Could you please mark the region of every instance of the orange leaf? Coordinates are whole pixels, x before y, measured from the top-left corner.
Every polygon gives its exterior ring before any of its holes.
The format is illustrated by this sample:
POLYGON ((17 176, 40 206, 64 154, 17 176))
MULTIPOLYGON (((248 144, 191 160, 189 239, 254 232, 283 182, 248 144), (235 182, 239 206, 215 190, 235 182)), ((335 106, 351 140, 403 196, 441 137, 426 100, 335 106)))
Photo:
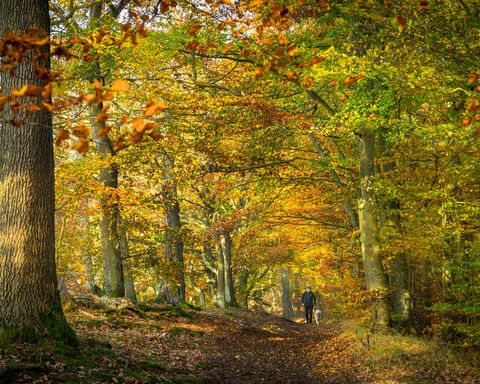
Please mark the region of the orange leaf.
POLYGON ((87 94, 89 95, 81 95, 81 99, 86 103, 89 104, 93 102, 96 98, 96 95, 92 94, 87 94))
POLYGON ((314 56, 316 57, 312 58, 308 64, 310 66, 312 66, 322 62, 326 60, 324 57, 318 56, 314 56))
POLYGON ((105 136, 109 133, 112 128, 111 126, 105 125, 104 127, 99 130, 96 136, 99 137, 105 136))
POLYGON ((191 50, 196 50, 200 45, 201 44, 194 40, 190 41, 186 46, 186 49, 191 50))
POLYGON ((88 151, 89 145, 89 141, 83 138, 81 138, 79 142, 75 145, 75 149, 81 154, 83 155, 88 151))
POLYGON ((471 84, 475 82, 479 77, 479 75, 475 73, 472 73, 468 75, 468 83, 471 84))
POLYGON ((5 104, 9 102, 11 99, 11 97, 9 96, 0 96, 0 107, 1 107, 5 104))
POLYGON ((255 71, 255 78, 258 79, 262 77, 266 73, 266 69, 263 67, 257 67, 255 71))
POLYGON ((114 81, 111 87, 111 90, 117 92, 124 92, 128 90, 129 89, 129 85, 127 81, 120 79, 118 79, 114 81))
POLYGON ((90 128, 86 126, 84 122, 79 122, 77 126, 72 130, 74 134, 78 137, 86 139, 89 136, 90 132, 90 128))
POLYGON ((332 87, 336 85, 337 84, 337 80, 332 80, 327 83, 327 87, 332 87))
POLYGON ((41 95, 42 95, 43 99, 48 101, 49 100, 50 100, 52 92, 52 85, 53 84, 49 83, 44 87, 44 90, 41 95))
POLYGON ((69 139, 69 133, 67 130, 61 129, 57 134, 55 141, 55 144, 58 146, 64 141, 68 139, 69 139))
POLYGON ((406 20, 403 16, 399 14, 399 15, 396 16, 397 23, 403 28, 404 28, 406 24, 406 20))
POLYGON ((47 111, 52 112, 53 108, 52 104, 44 102, 42 102, 42 104, 46 110, 49 110, 47 111))
POLYGON ((358 81, 357 77, 353 76, 349 76, 344 80, 344 84, 351 85, 355 84, 358 81))
POLYGON ((466 110, 470 111, 474 107, 476 103, 475 100, 471 100, 467 106, 466 105, 466 110))
POLYGON ((467 127, 469 125, 470 125, 472 119, 470 118, 472 117, 465 117, 462 121, 462 126, 467 127))
POLYGON ((15 88, 12 89, 12 95, 19 97, 29 96, 32 97, 39 97, 42 93, 44 91, 44 87, 32 85, 24 85, 21 89, 15 88))
POLYGON ((28 108, 28 113, 32 113, 35 112, 40 111, 43 109, 36 104, 30 104, 28 108))
POLYGON ((144 121, 140 118, 135 118, 132 123, 136 132, 143 132, 145 129, 145 125, 146 125, 144 121))
POLYGON ((200 24, 197 24, 193 25, 193 26, 189 28, 188 34, 192 36, 196 35, 196 34, 202 27, 202 25, 200 24))
POLYGON ((153 115, 164 111, 168 108, 166 104, 162 102, 157 102, 159 103, 154 103, 149 106, 148 107, 144 114, 147 117, 153 116, 153 115))
POLYGON ((287 37, 283 35, 279 35, 281 36, 278 36, 277 41, 279 45, 287 45, 288 43, 289 42, 287 37))
POLYGON ((115 143, 114 150, 117 152, 121 150, 126 147, 127 147, 128 144, 122 139, 121 138, 115 143))
POLYGON ((231 50, 234 46, 234 44, 233 43, 230 43, 226 44, 223 50, 224 53, 227 53, 231 51, 231 50))

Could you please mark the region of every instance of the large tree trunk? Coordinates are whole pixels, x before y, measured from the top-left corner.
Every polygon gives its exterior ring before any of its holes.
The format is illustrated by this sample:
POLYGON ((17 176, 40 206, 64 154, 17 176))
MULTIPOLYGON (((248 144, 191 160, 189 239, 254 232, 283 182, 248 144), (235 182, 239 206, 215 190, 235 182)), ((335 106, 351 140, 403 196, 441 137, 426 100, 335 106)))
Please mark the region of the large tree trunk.
POLYGON ((176 183, 173 176, 173 158, 164 155, 163 160, 163 168, 165 184, 162 187, 162 194, 165 211, 166 236, 165 243, 165 258, 173 263, 173 279, 175 282, 175 291, 179 301, 185 300, 185 282, 184 247, 181 230, 180 207, 177 197, 177 190, 176 183))
POLYGON ((360 185, 361 195, 359 199, 359 222, 362 259, 365 271, 365 275, 367 288, 372 295, 371 320, 373 328, 380 331, 385 330, 389 325, 390 318, 387 297, 388 287, 382 263, 380 246, 377 239, 377 216, 375 208, 375 198, 373 189, 374 175, 374 134, 372 130, 367 127, 363 127, 358 138, 359 153, 360 185))
POLYGON ((231 235, 227 233, 223 234, 224 253, 225 281, 225 306, 238 306, 235 295, 234 280, 233 276, 232 263, 232 247, 233 243, 231 235))
MULTIPOLYGON (((63 314, 57 284, 55 260, 54 209, 54 176, 52 116, 48 110, 28 114, 25 109, 13 113, 9 104, 5 104, 0 129, 0 332, 3 339, 25 339, 33 341, 46 337, 53 337, 67 343, 75 343, 76 339, 63 314)), ((16 33, 23 33, 30 28, 43 29, 48 36, 50 32, 48 0, 3 0, 0 6, 0 36, 4 37, 6 29, 16 33)), ((12 76, 5 72, 0 74, 0 89, 8 96, 14 87, 20 89, 25 85, 45 86, 45 82, 39 78, 35 70, 36 65, 50 69, 50 59, 33 61, 34 51, 27 51, 24 59, 16 68, 12 76)), ((21 101, 28 103, 40 103, 39 98, 29 98, 21 101)), ((42 53, 48 53, 48 44, 42 53)), ((1 61, 9 59, 3 56, 1 61)))
POLYGON ((289 274, 287 268, 281 268, 282 280, 282 316, 288 319, 293 319, 294 315, 292 303, 290 286, 289 279, 289 274))

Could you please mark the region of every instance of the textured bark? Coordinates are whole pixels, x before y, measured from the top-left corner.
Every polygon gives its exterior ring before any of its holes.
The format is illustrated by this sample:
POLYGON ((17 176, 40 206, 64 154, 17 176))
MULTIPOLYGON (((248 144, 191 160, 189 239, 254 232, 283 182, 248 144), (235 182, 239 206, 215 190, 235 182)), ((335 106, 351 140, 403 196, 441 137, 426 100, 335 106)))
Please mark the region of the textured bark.
MULTIPOLYGON (((0 332, 3 339, 26 339, 34 341, 44 337, 52 337, 71 343, 76 343, 75 335, 66 322, 60 303, 55 266, 54 203, 54 175, 52 117, 51 112, 45 111, 28 114, 23 110, 13 114, 8 104, 4 106, 0 130, 0 332), (14 120, 22 124, 15 127, 14 120)), ((47 0, 2 0, 0 7, 0 37, 8 29, 17 33, 23 33, 29 28, 39 28, 49 34, 49 6, 47 0)), ((49 68, 50 64, 48 59, 32 61, 33 52, 29 51, 23 62, 18 65, 12 77, 3 72, 0 77, 0 87, 4 94, 10 94, 13 87, 21 88, 27 84, 42 86, 46 84, 38 77, 33 64, 49 68)), ((41 101, 35 98, 28 98, 23 102, 36 103, 41 101)))
POLYGON ((209 287, 211 299, 213 300, 215 296, 216 284, 216 269, 215 265, 216 261, 213 255, 212 248, 209 241, 205 240, 203 249, 202 258, 207 279, 207 283, 209 287))
POLYGON ((216 280, 217 284, 216 285, 216 289, 215 302, 219 307, 224 308, 226 303, 225 302, 225 270, 223 248, 220 242, 219 242, 218 246, 216 262, 217 277, 216 280))
POLYGON ((289 271, 285 268, 281 268, 282 282, 282 316, 288 319, 293 319, 294 315, 292 303, 290 286, 289 279, 289 271))
MULTIPOLYGON (((106 294, 111 297, 123 297, 125 293, 123 269, 120 247, 120 241, 118 220, 120 213, 119 214, 118 198, 115 191, 118 187, 118 170, 116 165, 112 160, 111 163, 100 171, 99 177, 105 189, 101 197, 102 216, 101 225, 101 236, 102 252, 104 268, 104 290, 106 294)), ((110 160, 114 154, 113 145, 110 139, 107 135, 97 137, 100 130, 104 128, 104 123, 95 121, 96 116, 98 116, 103 106, 101 103, 92 107, 92 124, 98 152, 103 159, 110 160)))
POLYGON ((245 309, 248 309, 249 291, 247 284, 248 285, 249 274, 248 269, 244 269, 240 271, 239 276, 239 286, 240 302, 240 306, 245 309))
POLYGON ((129 244, 127 234, 127 229, 119 211, 118 216, 120 244, 120 251, 122 262, 124 281, 125 296, 133 302, 137 302, 137 299, 135 289, 134 282, 131 270, 131 265, 129 244))
POLYGON ((173 279, 175 282, 175 291, 179 300, 185 300, 185 276, 184 255, 184 247, 181 230, 180 206, 177 197, 177 189, 175 180, 173 176, 173 167, 174 165, 173 158, 164 155, 163 160, 163 174, 165 182, 162 187, 162 194, 165 211, 166 238, 165 243, 165 258, 173 263, 173 279))
POLYGON ((89 253, 88 255, 84 255, 81 260, 83 268, 87 278, 86 287, 94 294, 100 296, 104 294, 102 290, 96 283, 94 268, 91 255, 89 253))
POLYGON ((393 269, 392 273, 393 281, 393 313, 396 319, 402 321, 408 320, 410 316, 411 302, 411 297, 408 285, 408 277, 409 275, 407 258, 405 252, 401 252, 395 256, 392 263, 393 269))
POLYGON ((388 303, 386 294, 388 289, 386 278, 382 264, 381 251, 377 238, 377 217, 375 207, 375 198, 373 189, 374 173, 374 133, 367 127, 363 127, 358 138, 360 178, 360 187, 361 193, 358 204, 359 210, 359 222, 361 245, 362 260, 364 266, 367 289, 373 293, 371 321, 373 328, 381 331, 386 329, 389 325, 390 320, 388 303))
MULTIPOLYGON (((389 274, 393 296, 393 314, 396 321, 404 322, 409 319, 411 310, 411 294, 409 288, 409 266, 406 252, 400 252, 395 254, 391 262, 391 271, 389 274)), ((383 226, 389 218, 393 223, 398 233, 404 235, 404 231, 400 214, 400 203, 398 199, 392 197, 385 205, 382 210, 381 221, 383 226)), ((379 151, 385 157, 389 156, 388 148, 386 143, 382 134, 378 134, 379 144, 379 151)), ((384 177, 388 177, 388 172, 395 170, 396 166, 395 161, 389 161, 379 169, 385 174, 384 177)))
POLYGON ((226 232, 223 236, 224 263, 225 273, 225 306, 238 306, 235 295, 234 280, 233 276, 232 263, 232 249, 233 243, 231 235, 226 232))

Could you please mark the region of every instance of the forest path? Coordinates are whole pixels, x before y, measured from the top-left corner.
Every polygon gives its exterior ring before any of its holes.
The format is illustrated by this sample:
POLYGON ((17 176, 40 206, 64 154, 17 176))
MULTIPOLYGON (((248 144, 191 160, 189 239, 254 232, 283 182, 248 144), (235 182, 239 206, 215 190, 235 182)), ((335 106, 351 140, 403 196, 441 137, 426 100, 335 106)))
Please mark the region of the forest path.
POLYGON ((10 345, 0 344, 0 383, 102 383, 239 384, 273 383, 315 384, 372 383, 378 384, 419 383, 480 383, 480 354, 461 352, 427 338, 415 338, 397 335, 383 336, 369 336, 370 342, 366 345, 365 334, 357 333, 355 327, 345 328, 340 323, 328 322, 319 325, 292 322, 273 315, 236 309, 193 311, 174 307, 140 305, 136 307, 113 309, 89 309, 81 306, 67 312, 67 316, 77 333, 80 343, 79 347, 69 347, 52 344, 35 345, 31 344, 10 345))

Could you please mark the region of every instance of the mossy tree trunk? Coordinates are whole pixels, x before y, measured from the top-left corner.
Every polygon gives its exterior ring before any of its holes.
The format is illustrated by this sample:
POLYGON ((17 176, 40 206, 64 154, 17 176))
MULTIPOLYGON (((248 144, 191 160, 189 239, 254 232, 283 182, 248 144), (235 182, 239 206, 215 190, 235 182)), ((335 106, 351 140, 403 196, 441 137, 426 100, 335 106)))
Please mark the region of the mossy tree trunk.
POLYGON ((361 193, 358 204, 361 247, 361 251, 367 288, 372 296, 371 303, 371 320, 372 326, 375 330, 384 331, 389 327, 390 317, 387 296, 388 287, 386 277, 383 268, 380 245, 377 238, 377 231, 378 223, 373 185, 375 176, 374 167, 374 133, 372 129, 366 126, 361 129, 358 139, 360 182, 360 187, 361 193))
MULTIPOLYGON (((62 310, 57 284, 55 260, 54 211, 54 176, 52 114, 48 110, 27 114, 24 109, 13 113, 10 105, 6 104, 3 109, 0 131, 0 333, 3 339, 25 339, 33 341, 47 337, 52 337, 71 344, 76 343, 75 335, 67 323, 62 310)), ((21 34, 32 28, 43 29, 48 36, 50 31, 48 0, 2 0, 0 7, 0 36, 4 37, 6 30, 21 34)), ((33 60, 34 52, 28 49, 23 61, 15 68, 12 77, 7 73, 0 74, 0 87, 5 95, 9 95, 14 87, 20 89, 25 85, 45 86, 45 81, 40 78, 36 71, 38 67, 50 68, 49 58, 33 60)), ((29 97, 20 101, 26 103, 41 103, 38 98, 29 97)), ((47 44, 44 54, 49 49, 47 44)))

